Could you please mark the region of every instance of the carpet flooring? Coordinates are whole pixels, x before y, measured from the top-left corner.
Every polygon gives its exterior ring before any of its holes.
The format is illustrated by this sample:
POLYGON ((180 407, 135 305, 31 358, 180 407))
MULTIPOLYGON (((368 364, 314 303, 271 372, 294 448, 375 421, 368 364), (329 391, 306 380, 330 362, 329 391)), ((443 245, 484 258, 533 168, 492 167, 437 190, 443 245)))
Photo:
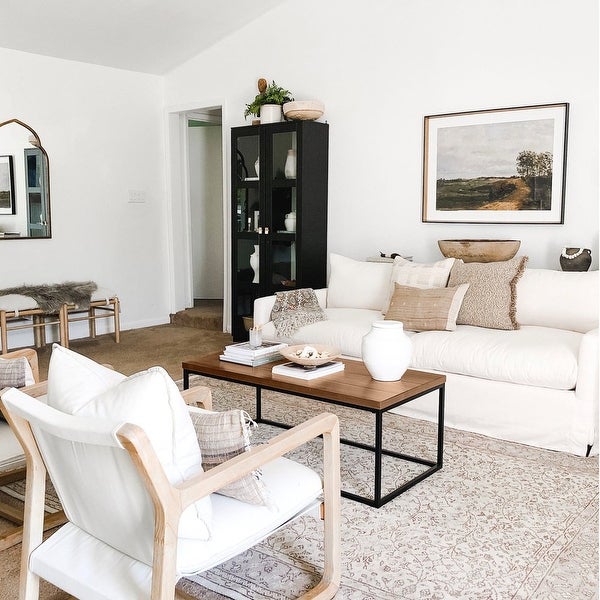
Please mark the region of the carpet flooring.
MULTIPOLYGON (((379 510, 343 499, 342 549, 344 573, 338 598, 346 600, 440 599, 598 600, 598 461, 524 446, 447 428, 444 468, 379 510)), ((196 579, 181 583, 185 591, 205 600, 221 599, 220 589, 233 589, 233 598, 288 600, 311 584, 321 569, 320 521, 308 516, 286 528, 256 548, 196 579)), ((181 379, 181 359, 219 349, 231 338, 221 333, 168 325, 123 333, 121 344, 116 345, 110 336, 73 342, 71 348, 128 374, 156 364, 164 366, 175 380, 181 379)), ((423 456, 434 451, 435 435, 429 423, 391 415, 385 418, 386 446, 401 449, 407 447, 423 456)), ((298 422, 314 413, 332 409, 328 405, 272 393, 264 394, 265 414, 289 422, 298 422)), ((370 454, 344 446, 342 454, 342 480, 345 488, 368 493, 372 468, 370 454)), ((253 389, 194 376, 192 383, 210 385, 216 410, 239 406, 253 414, 253 389)), ((17 598, 20 545, 0 553, 0 600, 17 598)), ((368 442, 373 430, 367 414, 338 407, 334 411, 342 418, 342 435, 368 442)), ((294 453, 293 458, 320 469, 319 442, 294 453)), ((390 486, 407 474, 403 466, 390 463, 385 465, 385 485, 390 486)), ((40 597, 44 600, 63 600, 71 597, 43 581, 40 597)), ((259 442, 278 432, 260 424, 252 441, 259 442)), ((39 353, 42 374, 47 367, 48 350, 39 353)))

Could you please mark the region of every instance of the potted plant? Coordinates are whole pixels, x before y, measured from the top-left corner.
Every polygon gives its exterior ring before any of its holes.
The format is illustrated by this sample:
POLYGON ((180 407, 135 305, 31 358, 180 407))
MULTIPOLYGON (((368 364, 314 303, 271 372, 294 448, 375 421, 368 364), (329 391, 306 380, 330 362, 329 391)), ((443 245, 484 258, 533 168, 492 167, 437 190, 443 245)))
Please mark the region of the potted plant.
POLYGON ((274 81, 268 85, 265 79, 260 79, 258 83, 259 93, 254 99, 252 103, 246 105, 244 116, 253 115, 260 117, 262 123, 268 123, 281 121, 282 109, 283 104, 294 100, 290 91, 279 86, 274 81))

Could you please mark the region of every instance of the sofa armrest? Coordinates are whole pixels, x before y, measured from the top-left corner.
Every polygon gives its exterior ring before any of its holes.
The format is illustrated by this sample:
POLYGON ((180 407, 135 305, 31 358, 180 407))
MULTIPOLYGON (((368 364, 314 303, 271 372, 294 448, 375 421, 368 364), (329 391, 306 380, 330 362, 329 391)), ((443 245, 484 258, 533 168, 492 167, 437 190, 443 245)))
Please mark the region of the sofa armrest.
MULTIPOLYGON (((269 296, 257 298, 254 302, 254 307, 253 320, 254 326, 261 326, 271 322, 271 312, 275 303, 276 295, 271 295, 269 296)), ((321 288, 314 290, 321 308, 325 309, 327 304, 327 288, 321 288)))
POLYGON ((592 420, 590 426, 594 428, 593 435, 593 454, 598 453, 599 433, 598 425, 599 419, 599 329, 595 329, 584 334, 580 346, 578 360, 578 372, 576 388, 576 395, 578 402, 582 402, 582 406, 593 412, 590 416, 592 420))

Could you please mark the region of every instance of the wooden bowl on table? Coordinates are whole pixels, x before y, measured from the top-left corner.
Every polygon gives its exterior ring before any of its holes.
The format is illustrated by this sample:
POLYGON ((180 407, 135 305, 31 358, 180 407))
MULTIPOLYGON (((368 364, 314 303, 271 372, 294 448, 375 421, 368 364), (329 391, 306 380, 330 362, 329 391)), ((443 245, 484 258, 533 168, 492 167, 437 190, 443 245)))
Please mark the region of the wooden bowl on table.
POLYGON ((279 352, 289 361, 296 363, 306 367, 315 367, 333 361, 341 355, 340 350, 334 347, 320 344, 300 344, 286 347, 279 352), (312 354, 312 356, 303 356, 303 354, 312 354))

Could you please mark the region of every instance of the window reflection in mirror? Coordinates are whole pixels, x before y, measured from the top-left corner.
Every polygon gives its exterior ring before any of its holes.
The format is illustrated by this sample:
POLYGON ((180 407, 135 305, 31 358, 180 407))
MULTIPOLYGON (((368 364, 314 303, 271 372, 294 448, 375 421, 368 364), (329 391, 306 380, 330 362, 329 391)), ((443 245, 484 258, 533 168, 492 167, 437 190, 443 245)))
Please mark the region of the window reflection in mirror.
POLYGON ((10 239, 51 238, 50 219, 49 167, 47 155, 36 132, 28 125, 17 119, 0 122, 0 240, 10 239))

